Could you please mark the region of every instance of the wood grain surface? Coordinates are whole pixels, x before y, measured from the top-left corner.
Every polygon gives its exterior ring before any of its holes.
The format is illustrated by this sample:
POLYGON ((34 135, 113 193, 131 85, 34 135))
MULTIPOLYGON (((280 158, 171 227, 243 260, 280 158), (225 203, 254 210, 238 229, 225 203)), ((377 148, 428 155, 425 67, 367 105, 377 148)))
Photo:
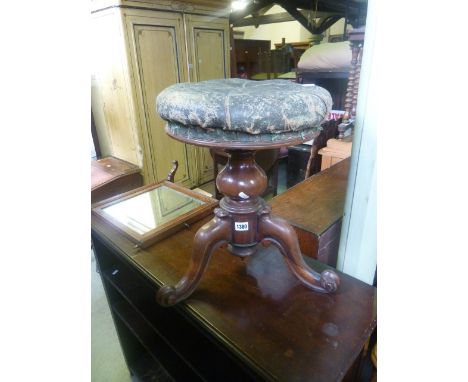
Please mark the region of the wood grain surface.
MULTIPOLYGON (((334 294, 315 293, 304 286, 291 274, 279 252, 272 246, 265 248, 260 246, 257 254, 245 259, 234 257, 223 248, 215 252, 197 290, 185 301, 170 309, 189 319, 223 351, 227 352, 242 365, 253 371, 262 380, 299 381, 336 381, 342 379, 357 357, 376 325, 376 289, 340 272, 341 284, 339 290, 334 294)), ((97 216, 92 216, 93 241, 105 246, 151 284, 156 292, 162 284, 175 284, 182 276, 187 268, 192 250, 192 242, 196 231, 212 217, 207 218, 144 250, 135 248, 133 243, 102 222, 97 216)), ((311 259, 305 259, 309 265, 320 271, 327 267, 311 259)))

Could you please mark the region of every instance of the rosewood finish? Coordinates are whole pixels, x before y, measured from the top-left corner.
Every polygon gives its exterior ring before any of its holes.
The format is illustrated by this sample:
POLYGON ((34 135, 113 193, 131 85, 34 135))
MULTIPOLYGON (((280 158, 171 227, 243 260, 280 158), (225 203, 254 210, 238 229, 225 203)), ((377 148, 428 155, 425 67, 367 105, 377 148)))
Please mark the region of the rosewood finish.
MULTIPOLYGON (((256 161, 265 172, 267 176, 267 187, 262 196, 273 193, 273 196, 277 196, 279 162, 280 158, 280 149, 263 150, 256 153, 255 158, 256 161)), ((214 165, 214 178, 217 178, 219 171, 219 166, 225 166, 227 163, 229 155, 226 151, 219 149, 210 149, 210 154, 213 159, 214 165)), ((215 194, 217 199, 221 199, 222 195, 216 187, 215 194)))
POLYGON ((266 188, 267 182, 266 174, 255 161, 255 151, 247 150, 227 150, 230 155, 226 166, 217 177, 216 182, 217 187, 225 197, 219 203, 220 208, 215 209, 215 217, 197 232, 194 239, 192 258, 188 270, 175 287, 169 285, 162 287, 157 294, 157 301, 164 306, 173 305, 189 296, 196 288, 206 270, 210 258, 214 251, 222 245, 227 244, 231 253, 237 256, 242 257, 253 255, 257 251, 259 243, 271 243, 278 247, 291 271, 303 284, 317 292, 326 293, 336 292, 340 284, 340 279, 333 270, 325 270, 321 273, 316 272, 304 262, 300 249, 298 240, 293 227, 281 218, 270 214, 271 209, 260 196, 266 188))
POLYGON ((166 122, 166 132, 173 138, 187 143, 212 148, 223 147, 229 156, 227 164, 217 177, 216 182, 217 189, 224 195, 215 211, 215 217, 197 232, 194 239, 192 258, 187 272, 175 286, 167 285, 160 289, 155 298, 161 305, 170 306, 190 296, 200 282, 213 252, 219 247, 226 244, 232 254, 241 257, 251 256, 257 251, 259 244, 273 244, 278 247, 291 271, 305 286, 321 293, 332 293, 338 289, 340 282, 338 275, 332 270, 324 270, 320 274, 304 263, 295 231, 285 220, 270 214, 271 210, 260 196, 267 188, 267 176, 255 160, 255 151, 278 148, 315 138, 319 133, 319 126, 330 111, 332 102, 331 97, 327 90, 319 87, 305 88, 295 83, 272 81, 260 82, 237 79, 204 81, 193 84, 187 83, 175 84, 162 91, 157 98, 157 112, 166 122))

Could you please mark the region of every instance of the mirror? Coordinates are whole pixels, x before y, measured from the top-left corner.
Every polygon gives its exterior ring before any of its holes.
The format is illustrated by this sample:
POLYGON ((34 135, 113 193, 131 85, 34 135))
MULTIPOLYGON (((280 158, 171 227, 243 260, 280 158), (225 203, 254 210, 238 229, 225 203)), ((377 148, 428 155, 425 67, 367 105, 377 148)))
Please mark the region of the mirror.
POLYGON ((204 202, 167 187, 162 185, 162 187, 148 191, 116 204, 111 205, 103 209, 103 211, 130 229, 142 235, 158 227, 171 221, 205 203, 204 202))
POLYGON ((203 195, 171 182, 163 181, 163 182, 139 188, 96 204, 92 210, 93 213, 99 215, 107 223, 143 248, 148 246, 190 224, 210 214, 217 205, 217 200, 203 195))

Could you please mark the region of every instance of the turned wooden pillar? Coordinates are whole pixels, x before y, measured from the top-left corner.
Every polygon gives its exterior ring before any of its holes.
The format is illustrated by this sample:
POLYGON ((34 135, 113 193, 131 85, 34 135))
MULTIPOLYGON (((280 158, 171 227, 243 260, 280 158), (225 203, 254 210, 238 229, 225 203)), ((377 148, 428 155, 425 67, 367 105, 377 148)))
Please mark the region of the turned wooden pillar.
POLYGON ((234 254, 241 256, 246 256, 251 254, 255 251, 255 247, 257 243, 257 234, 258 224, 257 213, 264 205, 264 201, 260 196, 265 190, 267 186, 267 177, 264 171, 255 161, 255 151, 248 151, 233 150, 229 151, 230 157, 226 166, 219 174, 216 180, 216 184, 221 193, 225 195, 220 202, 220 207, 231 215, 231 223, 232 235, 230 243, 230 251, 234 254))
POLYGON ((347 87, 345 98, 345 113, 343 117, 343 120, 338 129, 339 133, 338 138, 344 138, 344 134, 349 126, 350 121, 354 121, 356 114, 356 110, 358 94, 360 74, 365 33, 364 27, 361 27, 349 32, 349 40, 352 53, 352 58, 347 87))

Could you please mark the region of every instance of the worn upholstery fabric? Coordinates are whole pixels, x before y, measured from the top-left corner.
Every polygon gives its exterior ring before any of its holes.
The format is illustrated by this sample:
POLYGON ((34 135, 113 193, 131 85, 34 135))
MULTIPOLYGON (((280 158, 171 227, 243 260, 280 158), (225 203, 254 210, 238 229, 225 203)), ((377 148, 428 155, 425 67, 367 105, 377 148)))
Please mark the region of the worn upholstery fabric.
POLYGON ((318 86, 306 87, 288 81, 280 80, 255 81, 239 79, 224 79, 205 81, 194 83, 183 83, 172 85, 160 93, 157 98, 157 110, 161 117, 167 121, 172 128, 183 127, 192 128, 197 126, 208 131, 216 129, 221 131, 245 133, 253 135, 304 132, 308 130, 318 130, 322 121, 327 117, 332 105, 332 100, 328 91, 318 86))
POLYGON ((322 127, 303 130, 295 132, 276 133, 256 134, 251 134, 235 131, 230 131, 218 129, 212 129, 208 130, 197 126, 186 126, 173 122, 168 121, 166 128, 166 132, 173 136, 183 138, 181 139, 192 141, 204 142, 206 146, 210 147, 215 144, 223 142, 227 148, 233 142, 241 142, 246 145, 255 144, 263 144, 270 145, 280 143, 284 146, 297 143, 296 140, 307 141, 314 138, 322 127))

